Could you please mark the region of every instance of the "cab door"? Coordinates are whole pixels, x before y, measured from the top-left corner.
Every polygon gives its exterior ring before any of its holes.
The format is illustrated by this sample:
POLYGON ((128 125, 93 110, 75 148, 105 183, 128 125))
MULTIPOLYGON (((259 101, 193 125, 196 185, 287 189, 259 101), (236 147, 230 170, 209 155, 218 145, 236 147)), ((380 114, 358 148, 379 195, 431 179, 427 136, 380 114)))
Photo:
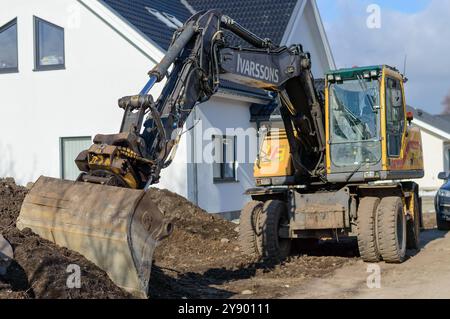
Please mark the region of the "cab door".
POLYGON ((408 125, 406 114, 406 107, 403 78, 397 73, 391 72, 386 72, 384 83, 385 109, 385 137, 386 141, 385 145, 386 167, 387 171, 392 172, 387 176, 392 179, 417 178, 423 177, 423 157, 420 130, 416 127, 408 125))
POLYGON ((393 77, 387 76, 385 80, 385 95, 386 99, 385 103, 386 107, 386 135, 387 155, 389 159, 395 159, 401 157, 401 154, 406 124, 406 119, 405 110, 402 81, 399 79, 393 77))

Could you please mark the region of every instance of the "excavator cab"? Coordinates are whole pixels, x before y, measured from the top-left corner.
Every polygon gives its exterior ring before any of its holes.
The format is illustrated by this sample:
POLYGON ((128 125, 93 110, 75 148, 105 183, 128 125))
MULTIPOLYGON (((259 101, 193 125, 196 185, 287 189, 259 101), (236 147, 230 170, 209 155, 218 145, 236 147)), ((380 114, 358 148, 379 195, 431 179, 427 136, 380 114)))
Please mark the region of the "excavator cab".
POLYGON ((345 182, 367 182, 379 180, 401 179, 404 174, 418 178, 423 175, 423 163, 420 140, 420 131, 408 125, 408 120, 404 95, 404 86, 405 78, 395 69, 386 65, 347 69, 330 72, 326 75, 325 97, 326 129, 326 154, 327 180, 334 183, 345 182))
MULTIPOLYGON (((421 146, 420 130, 409 125, 412 119, 407 112, 404 91, 405 77, 394 68, 384 65, 330 71, 325 75, 324 104, 326 139, 326 180, 331 183, 368 182, 384 180, 402 179, 405 174, 417 178, 423 177, 423 160, 421 146)), ((293 160, 285 129, 274 128, 268 131, 264 136, 254 168, 255 182, 257 186, 273 186, 299 183, 294 177, 293 160)))

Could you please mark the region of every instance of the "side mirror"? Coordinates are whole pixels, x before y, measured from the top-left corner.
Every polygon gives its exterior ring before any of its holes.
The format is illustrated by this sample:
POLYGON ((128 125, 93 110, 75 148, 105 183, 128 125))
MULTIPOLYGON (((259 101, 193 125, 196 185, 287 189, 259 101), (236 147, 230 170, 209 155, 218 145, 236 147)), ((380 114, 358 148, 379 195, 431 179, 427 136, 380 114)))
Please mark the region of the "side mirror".
POLYGON ((445 180, 446 180, 450 179, 450 174, 449 174, 445 172, 442 172, 438 174, 438 179, 445 180))
POLYGON ((409 124, 411 124, 412 120, 413 122, 414 116, 413 112, 407 112, 407 116, 406 117, 409 124))

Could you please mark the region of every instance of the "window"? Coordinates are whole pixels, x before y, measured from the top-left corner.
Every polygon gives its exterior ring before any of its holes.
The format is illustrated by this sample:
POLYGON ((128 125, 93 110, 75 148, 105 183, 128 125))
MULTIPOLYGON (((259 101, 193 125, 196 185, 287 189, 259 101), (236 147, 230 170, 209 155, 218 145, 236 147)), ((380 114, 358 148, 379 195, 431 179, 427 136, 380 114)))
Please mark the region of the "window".
POLYGON ((334 165, 340 167, 359 165, 363 163, 372 164, 378 163, 381 159, 381 149, 379 141, 379 116, 377 110, 379 103, 379 90, 380 86, 378 80, 372 80, 348 79, 342 82, 330 84, 329 91, 331 147, 331 160, 334 165))
POLYGON ((18 72, 18 48, 17 25, 17 19, 15 19, 0 28, 0 73, 9 73, 18 72))
POLYGON ((236 181, 236 136, 222 136, 216 135, 212 137, 214 148, 213 176, 214 182, 231 182, 236 181))
POLYGON ((389 78, 387 78, 386 83, 386 127, 387 137, 388 157, 399 157, 400 155, 402 139, 405 126, 405 115, 402 90, 400 80, 389 78))
POLYGON ((60 152, 61 174, 61 178, 69 180, 76 180, 80 173, 78 168, 75 163, 75 160, 81 151, 88 149, 91 145, 92 141, 91 137, 60 137, 60 152))
POLYGON ((64 29, 51 23, 36 17, 35 18, 34 22, 35 30, 35 70, 39 71, 50 70, 64 69, 65 65, 64 34, 64 29))

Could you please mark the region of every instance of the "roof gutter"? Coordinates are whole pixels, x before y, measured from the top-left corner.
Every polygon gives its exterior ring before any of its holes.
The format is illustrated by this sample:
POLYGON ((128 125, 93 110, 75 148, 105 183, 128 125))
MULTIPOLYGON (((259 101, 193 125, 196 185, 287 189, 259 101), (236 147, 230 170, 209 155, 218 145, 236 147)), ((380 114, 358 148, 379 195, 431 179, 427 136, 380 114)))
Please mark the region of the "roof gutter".
POLYGON ((412 123, 424 129, 442 137, 442 138, 447 140, 450 141, 450 133, 448 133, 437 128, 427 123, 417 119, 415 117, 412 123))

